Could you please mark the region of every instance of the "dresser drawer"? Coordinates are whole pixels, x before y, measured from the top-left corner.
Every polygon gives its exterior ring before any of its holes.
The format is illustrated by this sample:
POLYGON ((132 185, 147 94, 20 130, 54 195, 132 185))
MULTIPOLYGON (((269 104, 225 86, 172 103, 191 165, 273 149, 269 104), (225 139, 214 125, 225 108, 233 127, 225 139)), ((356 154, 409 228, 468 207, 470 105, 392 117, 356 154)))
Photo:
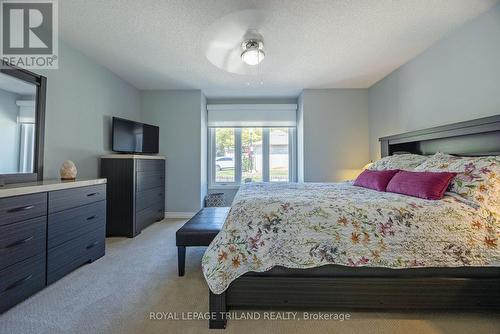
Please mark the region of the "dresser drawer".
POLYGON ((137 192, 139 192, 153 188, 161 187, 165 187, 165 174, 162 172, 136 172, 136 184, 137 182, 136 188, 137 192))
POLYGON ((48 199, 48 207, 49 213, 57 212, 76 207, 104 200, 106 199, 106 184, 100 184, 102 185, 89 186, 49 192, 48 199))
POLYGON ((161 159, 138 159, 136 162, 136 171, 141 172, 163 172, 165 169, 165 160, 161 159))
POLYGON ((9 224, 17 221, 21 221, 46 215, 47 209, 47 193, 38 193, 34 194, 10 197, 0 199, 0 225, 9 224))
POLYGON ((0 270, 6 267, 41 253, 45 254, 46 244, 46 217, 39 217, 28 220, 7 225, 0 226, 0 270))
POLYGON ((95 260, 103 256, 105 252, 105 225, 95 230, 48 250, 47 263, 47 284, 50 284, 54 282, 84 264, 95 260))
POLYGON ((95 230, 105 225, 106 220, 106 202, 103 201, 98 202, 50 214, 48 220, 47 247, 50 249, 54 247, 77 237, 95 230))
POLYGON ((143 191, 136 194, 136 212, 143 210, 151 205, 160 201, 164 202, 165 196, 165 192, 164 187, 157 187, 159 188, 154 188, 143 191))
POLYGON ((30 258, 4 269, 0 271, 0 312, 3 312, 18 303, 40 290, 45 286, 45 254, 40 254, 30 258))
POLYGON ((164 211, 164 202, 157 202, 147 208, 137 212, 136 215, 136 230, 140 231, 146 227, 154 223, 163 219, 165 214, 164 211))

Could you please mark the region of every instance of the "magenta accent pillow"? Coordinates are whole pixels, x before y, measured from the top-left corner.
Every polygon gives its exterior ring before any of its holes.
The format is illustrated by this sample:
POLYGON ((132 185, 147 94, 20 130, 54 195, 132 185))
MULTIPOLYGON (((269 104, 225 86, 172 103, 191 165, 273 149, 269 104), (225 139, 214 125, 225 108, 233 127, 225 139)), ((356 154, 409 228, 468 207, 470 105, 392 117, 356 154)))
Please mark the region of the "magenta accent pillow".
POLYGON ((392 178, 387 186, 387 192, 397 193, 430 200, 438 200, 442 198, 451 181, 457 174, 452 172, 420 172, 400 171, 392 178))
POLYGON ((388 184, 392 177, 400 171, 398 170, 384 170, 378 171, 374 170, 370 170, 366 169, 357 178, 354 183, 354 185, 379 191, 385 192, 388 184))

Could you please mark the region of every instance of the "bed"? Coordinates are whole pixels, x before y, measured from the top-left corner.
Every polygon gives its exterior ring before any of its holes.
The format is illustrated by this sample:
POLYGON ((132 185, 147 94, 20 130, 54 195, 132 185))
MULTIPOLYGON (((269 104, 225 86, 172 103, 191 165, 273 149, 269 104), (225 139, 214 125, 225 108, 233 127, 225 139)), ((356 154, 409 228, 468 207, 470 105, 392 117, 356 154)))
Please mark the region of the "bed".
MULTIPOLYGON (((450 194, 437 202, 357 187, 348 182, 341 183, 271 184, 252 184, 243 186, 238 193, 222 230, 208 248, 203 258, 203 271, 210 289, 209 308, 213 317, 209 323, 210 328, 224 328, 226 324, 225 313, 230 309, 283 309, 288 308, 341 309, 460 309, 469 311, 500 310, 500 228, 497 217, 450 194)), ((500 155, 500 115, 380 139, 382 156, 389 156, 401 152, 429 155, 439 152, 470 156, 500 155)))

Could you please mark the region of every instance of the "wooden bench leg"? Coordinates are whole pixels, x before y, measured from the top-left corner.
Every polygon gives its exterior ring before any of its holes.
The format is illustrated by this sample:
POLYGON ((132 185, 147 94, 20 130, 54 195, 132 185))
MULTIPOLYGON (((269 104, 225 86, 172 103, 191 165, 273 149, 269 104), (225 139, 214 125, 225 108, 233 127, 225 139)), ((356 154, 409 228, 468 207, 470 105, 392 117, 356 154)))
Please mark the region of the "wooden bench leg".
POLYGON ((226 295, 224 291, 222 294, 217 295, 209 291, 209 311, 211 315, 209 322, 209 329, 226 329, 227 320, 226 311, 227 313, 226 299, 226 295))
POLYGON ((184 276, 185 270, 185 261, 186 247, 184 246, 177 246, 178 250, 178 275, 180 276, 184 276))

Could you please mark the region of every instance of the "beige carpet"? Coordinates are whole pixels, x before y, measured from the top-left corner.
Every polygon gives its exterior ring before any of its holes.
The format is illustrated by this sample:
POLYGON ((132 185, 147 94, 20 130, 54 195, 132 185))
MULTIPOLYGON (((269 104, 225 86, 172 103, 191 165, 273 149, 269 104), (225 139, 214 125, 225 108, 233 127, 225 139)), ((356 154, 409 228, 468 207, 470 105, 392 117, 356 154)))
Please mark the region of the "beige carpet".
MULTIPOLYGON (((208 297, 207 288, 200 269, 200 261, 204 248, 188 248, 187 258, 186 277, 177 277, 177 256, 175 244, 175 231, 182 225, 182 221, 170 220, 155 224, 134 239, 112 238, 108 240, 106 256, 92 264, 82 267, 4 314, 0 316, 0 334, 12 334, 45 333, 50 334, 65 333, 121 333, 215 333, 220 331, 209 331, 207 321, 149 320, 150 312, 208 312, 208 297)), ((292 321, 248 320, 230 321, 224 333, 390 333, 500 333, 500 317, 496 315, 472 314, 404 314, 370 313, 351 313, 351 321, 292 321)))

